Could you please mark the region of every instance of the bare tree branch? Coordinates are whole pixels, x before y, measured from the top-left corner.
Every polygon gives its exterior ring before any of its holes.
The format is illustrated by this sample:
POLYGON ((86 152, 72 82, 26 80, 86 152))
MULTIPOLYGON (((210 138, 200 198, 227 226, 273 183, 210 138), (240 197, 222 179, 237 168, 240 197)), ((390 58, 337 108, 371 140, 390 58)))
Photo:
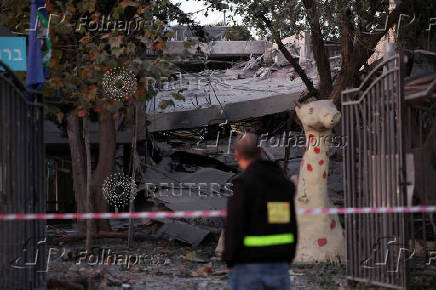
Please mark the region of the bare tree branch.
POLYGON ((279 49, 284 56, 294 68, 297 73, 300 77, 306 86, 309 93, 307 97, 318 97, 318 92, 313 85, 313 83, 299 64, 298 59, 293 57, 281 40, 280 36, 275 30, 270 20, 263 14, 259 14, 258 17, 264 22, 266 26, 271 32, 274 40, 278 46, 279 49))

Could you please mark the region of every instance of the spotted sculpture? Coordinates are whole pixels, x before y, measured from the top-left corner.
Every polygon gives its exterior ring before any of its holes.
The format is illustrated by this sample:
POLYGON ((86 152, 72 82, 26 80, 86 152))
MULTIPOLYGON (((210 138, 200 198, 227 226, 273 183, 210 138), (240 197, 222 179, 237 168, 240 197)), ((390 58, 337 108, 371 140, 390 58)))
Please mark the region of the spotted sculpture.
MULTIPOLYGON (((304 129, 307 140, 307 145, 300 168, 297 185, 296 208, 329 208, 333 206, 328 198, 327 183, 329 160, 329 139, 332 129, 339 121, 341 117, 341 113, 337 110, 335 105, 329 100, 318 100, 303 105, 296 102, 295 111, 304 129)), ((297 218, 299 233, 299 239, 296 254, 295 262, 305 263, 324 262, 328 261, 335 262, 344 261, 345 255, 344 232, 336 214, 328 215, 301 215, 297 218)), ((297 177, 293 175, 292 178, 295 182, 297 177)))

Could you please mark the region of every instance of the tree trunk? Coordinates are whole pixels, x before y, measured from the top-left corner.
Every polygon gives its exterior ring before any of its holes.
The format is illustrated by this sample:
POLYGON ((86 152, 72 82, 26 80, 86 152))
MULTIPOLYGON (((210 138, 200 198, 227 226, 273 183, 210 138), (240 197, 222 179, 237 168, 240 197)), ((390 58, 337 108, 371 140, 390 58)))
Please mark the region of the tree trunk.
POLYGON ((289 113, 287 123, 286 121, 285 136, 285 150, 283 167, 283 171, 287 174, 288 165, 288 161, 290 156, 291 146, 288 146, 290 133, 293 125, 295 121, 296 115, 295 110, 294 110, 287 112, 289 113))
MULTIPOLYGON (((111 112, 107 111, 101 111, 99 114, 99 151, 97 167, 94 172, 91 184, 91 194, 95 207, 95 212, 108 212, 108 206, 107 202, 104 198, 102 190, 102 185, 105 178, 113 173, 116 147, 116 142, 115 121, 113 120, 111 112)), ((103 220, 101 219, 96 221, 96 231, 111 231, 108 220, 103 220)))
POLYGON ((429 154, 430 154, 429 158, 431 163, 436 170, 436 117, 434 117, 432 121, 432 126, 429 134, 425 142, 425 145, 429 146, 430 151, 429 154))
MULTIPOLYGON (((137 153, 136 149, 137 137, 138 112, 138 110, 136 102, 134 100, 133 104, 134 108, 134 123, 132 131, 132 148, 130 162, 130 175, 131 177, 135 182, 136 178, 136 157, 137 153)), ((129 219, 128 240, 128 248, 131 248, 133 246, 134 230, 134 221, 133 219, 129 219)), ((134 211, 134 200, 130 198, 129 205, 129 213, 135 212, 134 211)), ((135 193, 131 191, 130 194, 132 195, 135 193)))
MULTIPOLYGON (((86 159, 86 193, 87 211, 88 213, 93 212, 94 207, 94 203, 91 197, 91 193, 90 186, 92 175, 91 153, 89 135, 88 124, 88 120, 87 115, 83 118, 83 129, 85 145, 86 159)), ((93 225, 95 224, 95 220, 87 219, 86 222, 86 250, 91 252, 93 236, 96 235, 95 227, 93 225)))
MULTIPOLYGON (((115 123, 109 111, 102 111, 99 115, 99 155, 98 162, 90 183, 90 201, 87 200, 87 182, 86 149, 82 134, 82 128, 75 112, 71 112, 67 117, 67 131, 69 142, 72 162, 73 184, 77 209, 77 213, 89 212, 108 212, 108 207, 107 202, 104 198, 102 191, 102 185, 105 178, 113 173, 116 142, 115 123), (88 203, 91 207, 88 209, 88 203)), ((110 226, 107 220, 97 220, 91 223, 92 228, 91 231, 92 235, 96 235, 100 231, 111 231, 110 226)), ((86 222, 83 220, 78 220, 78 230, 80 234, 86 235, 86 222)))
POLYGON ((350 21, 350 17, 345 16, 342 22, 341 32, 342 52, 342 67, 337 82, 330 95, 330 99, 334 100, 335 104, 340 104, 341 100, 341 92, 346 89, 354 85, 354 80, 357 80, 359 75, 359 70, 368 60, 377 44, 381 39, 398 21, 400 14, 405 12, 408 8, 409 2, 408 0, 402 0, 398 6, 389 14, 386 22, 385 31, 371 34, 364 34, 353 31, 353 27, 350 21), (353 39, 356 39, 355 46, 353 46, 353 39))
POLYGON ((354 30, 347 13, 346 12, 342 19, 341 26, 341 53, 342 59, 341 70, 338 77, 334 88, 331 93, 334 98, 336 104, 338 105, 341 100, 341 92, 346 88, 352 85, 352 76, 359 73, 354 71, 354 67, 352 56, 354 48, 353 45, 353 36, 354 30))
MULTIPOLYGON (((75 210, 79 213, 86 213, 86 161, 84 144, 81 135, 82 132, 80 124, 79 119, 75 112, 72 112, 67 115, 67 132, 69 143, 71 158, 72 162, 73 186, 74 190, 77 209, 75 210)), ((86 235, 86 224, 84 220, 78 220, 77 224, 78 228, 78 232, 82 235, 86 235)))
POLYGON ((308 19, 311 29, 311 36, 313 52, 314 57, 317 67, 320 82, 319 85, 319 99, 327 99, 331 93, 332 87, 332 82, 330 66, 329 56, 325 46, 324 45, 324 41, 322 35, 319 21, 320 15, 317 7, 313 0, 303 0, 303 3, 307 12, 308 19))

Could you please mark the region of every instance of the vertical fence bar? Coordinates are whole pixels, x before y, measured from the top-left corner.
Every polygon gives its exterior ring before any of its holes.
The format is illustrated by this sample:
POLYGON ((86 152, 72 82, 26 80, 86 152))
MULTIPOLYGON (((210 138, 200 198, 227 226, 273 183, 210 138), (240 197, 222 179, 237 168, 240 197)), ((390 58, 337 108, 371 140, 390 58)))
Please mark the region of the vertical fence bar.
MULTIPOLYGON (((42 183, 43 175, 44 148, 43 143, 43 108, 40 102, 28 102, 28 97, 32 98, 41 97, 40 95, 30 94, 18 78, 5 66, 0 61, 0 67, 5 68, 0 73, 0 170, 0 213, 24 213, 45 212, 45 204, 44 187, 42 183)), ((45 252, 37 244, 38 240, 45 237, 45 221, 9 221, 0 223, 0 289, 30 289, 45 288, 45 277, 42 271, 41 263, 44 263, 45 252), (38 251, 38 257, 37 264, 33 266, 29 263, 34 262, 38 251)))

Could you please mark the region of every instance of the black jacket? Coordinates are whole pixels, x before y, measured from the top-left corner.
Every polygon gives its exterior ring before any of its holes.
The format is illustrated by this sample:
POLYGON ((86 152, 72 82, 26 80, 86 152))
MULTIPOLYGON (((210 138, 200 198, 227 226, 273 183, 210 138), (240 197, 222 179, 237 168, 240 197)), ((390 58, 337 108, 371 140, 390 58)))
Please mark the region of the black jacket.
POLYGON ((298 237, 294 202, 295 190, 294 184, 286 177, 281 169, 273 162, 262 160, 256 160, 245 171, 233 180, 233 196, 229 199, 227 207, 227 215, 225 229, 223 259, 229 268, 235 264, 244 263, 292 262, 295 255, 296 244, 298 237), (264 237, 277 236, 278 235, 292 235, 294 242, 275 245, 263 246, 247 246, 246 236, 264 237), (275 210, 276 207, 270 207, 270 204, 287 205, 289 209, 284 220, 275 220, 277 211, 283 214, 283 210, 275 210))

